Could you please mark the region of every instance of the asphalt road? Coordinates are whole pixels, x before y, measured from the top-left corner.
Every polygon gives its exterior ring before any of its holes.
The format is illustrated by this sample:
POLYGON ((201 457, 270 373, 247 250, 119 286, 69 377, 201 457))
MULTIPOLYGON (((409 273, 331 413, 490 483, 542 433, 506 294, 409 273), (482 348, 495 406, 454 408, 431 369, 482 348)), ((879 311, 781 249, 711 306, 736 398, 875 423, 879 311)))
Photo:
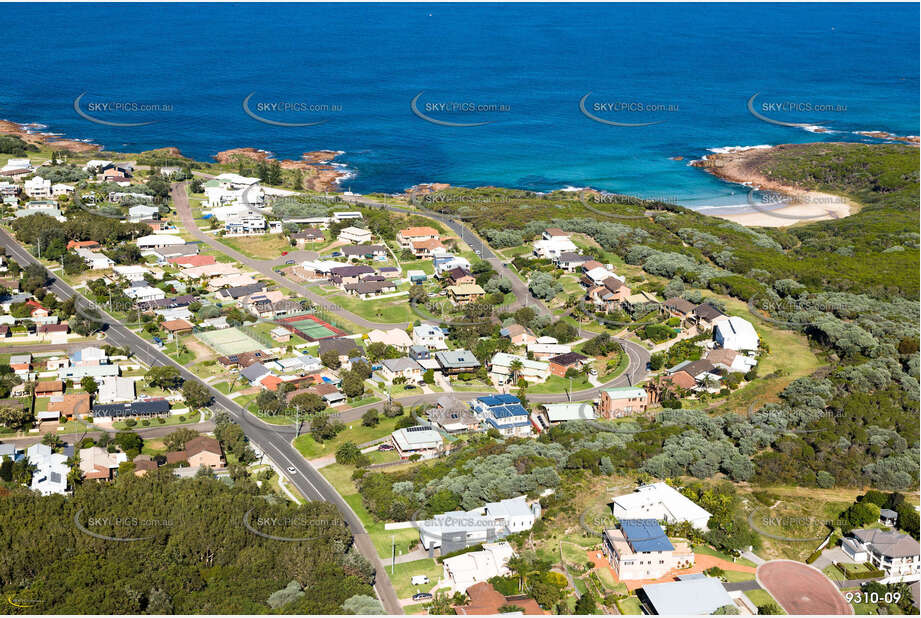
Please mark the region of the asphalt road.
MULTIPOLYGON (((377 575, 375 589, 385 609, 390 614, 403 614, 397 597, 375 548, 358 517, 326 479, 298 453, 285 435, 271 430, 263 423, 248 421, 249 414, 245 410, 219 391, 207 385, 214 399, 213 408, 223 410, 240 423, 251 442, 278 465, 292 485, 308 500, 329 502, 338 508, 350 526, 357 548, 375 567, 377 575)), ((108 326, 105 332, 109 342, 115 346, 129 348, 135 356, 150 366, 172 366, 178 369, 183 378, 197 380, 197 376, 110 317, 106 316, 108 326)), ((22 266, 39 262, 5 230, 0 229, 0 245, 22 266)), ((78 306, 87 307, 92 304, 60 279, 54 278, 48 287, 62 301, 76 295, 78 306)))

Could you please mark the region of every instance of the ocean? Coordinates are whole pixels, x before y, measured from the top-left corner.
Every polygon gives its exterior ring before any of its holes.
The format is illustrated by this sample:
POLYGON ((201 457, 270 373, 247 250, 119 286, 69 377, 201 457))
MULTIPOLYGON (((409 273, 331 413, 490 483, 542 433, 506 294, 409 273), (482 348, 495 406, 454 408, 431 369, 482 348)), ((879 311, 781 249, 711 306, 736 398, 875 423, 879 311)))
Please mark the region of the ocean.
POLYGON ((902 136, 919 134, 919 7, 914 4, 415 4, 5 4, 0 49, 8 62, 0 92, 0 118, 45 126, 44 130, 130 153, 169 145, 203 161, 230 147, 256 147, 290 159, 321 148, 344 152, 337 160, 351 172, 341 186, 356 192, 397 192, 417 183, 442 182, 464 186, 495 185, 542 191, 586 186, 702 208, 745 204, 746 189, 721 181, 687 164, 718 148, 827 140, 874 141, 854 131, 885 131, 902 136))

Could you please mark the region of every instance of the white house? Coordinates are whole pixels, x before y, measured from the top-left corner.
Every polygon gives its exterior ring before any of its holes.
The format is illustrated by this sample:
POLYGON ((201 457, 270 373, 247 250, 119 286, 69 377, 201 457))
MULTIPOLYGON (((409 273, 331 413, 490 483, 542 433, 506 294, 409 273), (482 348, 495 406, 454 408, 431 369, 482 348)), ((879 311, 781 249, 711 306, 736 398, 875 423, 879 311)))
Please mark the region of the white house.
POLYGON ((476 583, 488 580, 493 577, 510 575, 507 563, 515 554, 514 550, 509 543, 504 541, 496 543, 484 543, 481 551, 467 553, 444 559, 443 564, 444 580, 450 583, 455 592, 465 593, 468 588, 476 583))
POLYGON ((52 185, 52 196, 59 196, 72 194, 75 190, 75 186, 62 183, 59 183, 52 185))
POLYGON ((437 431, 425 426, 415 426, 398 429, 391 434, 392 441, 398 453, 403 460, 415 455, 419 455, 424 459, 435 457, 442 450, 443 441, 441 434, 437 431))
POLYGON ((853 530, 849 537, 842 540, 842 548, 847 555, 858 562, 869 562, 885 572, 885 576, 880 583, 892 583, 916 581, 921 580, 921 545, 909 535, 893 531, 886 531, 873 528, 853 530))
POLYGON ((723 348, 739 351, 757 351, 759 342, 759 338, 752 324, 739 316, 730 316, 729 318, 718 322, 714 325, 713 337, 715 342, 723 348))
POLYGON ((114 265, 114 261, 101 252, 94 252, 84 248, 78 248, 74 250, 87 264, 90 270, 101 270, 110 268, 114 265))
POLYGON ((533 246, 533 254, 539 258, 550 259, 558 258, 562 253, 571 252, 578 252, 578 247, 567 237, 552 237, 554 238, 534 241, 533 246))
POLYGON ((372 236, 370 230, 350 226, 343 229, 339 232, 338 240, 356 244, 366 244, 371 242, 372 236))
POLYGON ((423 367, 416 361, 407 357, 393 359, 385 359, 381 361, 381 374, 388 382, 392 382, 396 377, 403 377, 409 382, 418 382, 422 377, 423 367))
POLYGON ((382 343, 386 345, 392 346, 402 351, 408 351, 413 344, 413 342, 409 335, 404 330, 397 328, 393 328, 386 331, 375 329, 368 333, 368 339, 370 343, 382 343))
POLYGON ((24 182, 24 192, 32 198, 36 199, 52 197, 52 184, 50 180, 44 179, 40 176, 36 176, 24 182))
POLYGON ((165 299, 166 295, 164 291, 160 289, 145 285, 130 287, 124 289, 124 292, 127 297, 138 302, 144 302, 155 301, 165 299))
POLYGON ((652 484, 643 485, 638 488, 634 492, 614 497, 612 504, 612 514, 620 520, 651 519, 673 523, 688 521, 697 529, 706 531, 711 514, 701 507, 664 482, 660 482, 652 484))
POLYGON ((67 465, 67 455, 53 453, 51 447, 40 443, 35 443, 26 450, 26 455, 30 463, 37 467, 33 474, 30 489, 39 492, 43 495, 60 494, 66 493, 67 487, 67 479, 70 469, 67 465))
POLYGON ((186 244, 185 240, 178 236, 166 234, 154 234, 141 237, 136 240, 137 246, 141 249, 152 249, 186 244))
POLYGON ((121 402, 136 401, 135 381, 133 379, 114 376, 103 377, 95 398, 96 403, 104 404, 121 402))
POLYGON ((151 272, 146 267, 139 265, 115 265, 111 267, 115 274, 129 281, 143 281, 145 275, 151 272))
POLYGON ((490 362, 490 377, 501 385, 512 381, 514 372, 512 366, 517 360, 521 366, 518 370, 516 380, 522 378, 531 383, 543 383, 550 377, 550 362, 531 360, 525 357, 501 352, 496 352, 490 362))
POLYGON ((421 345, 425 346, 431 350, 444 350, 448 347, 445 341, 445 333, 438 327, 427 323, 423 323, 413 328, 412 337, 412 341, 414 345, 421 345))
POLYGON ((33 169, 30 158, 9 158, 4 166, 0 170, 4 172, 16 170, 31 170, 33 169))
POLYGON ((511 534, 531 529, 536 521, 541 515, 540 503, 529 504, 523 494, 517 497, 489 503, 469 511, 455 511, 436 515, 430 520, 414 522, 420 533, 420 540, 425 550, 440 547, 443 555, 479 543, 498 540, 511 534))
POLYGON ((130 223, 131 222, 139 222, 146 219, 155 219, 159 217, 159 208, 151 206, 137 205, 129 208, 128 213, 130 223))

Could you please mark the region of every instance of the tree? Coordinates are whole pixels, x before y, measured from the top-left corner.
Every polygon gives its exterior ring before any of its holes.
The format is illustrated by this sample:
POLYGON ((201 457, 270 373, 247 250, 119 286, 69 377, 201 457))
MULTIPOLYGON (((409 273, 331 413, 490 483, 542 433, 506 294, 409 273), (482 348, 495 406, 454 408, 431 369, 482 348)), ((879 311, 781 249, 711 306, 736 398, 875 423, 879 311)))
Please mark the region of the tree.
POLYGON ((577 600, 574 611, 574 614, 579 615, 591 615, 597 613, 597 607, 593 594, 586 592, 577 600))
POLYGON ((427 369, 423 374, 423 382, 430 385, 435 383, 434 371, 431 369, 427 369))
POLYGON ((290 402, 291 407, 305 414, 315 414, 325 409, 326 405, 321 396, 313 393, 302 393, 293 397, 290 402))
POLYGON ((137 434, 128 430, 128 432, 118 432, 113 441, 123 451, 128 455, 129 460, 132 459, 139 454, 143 446, 143 439, 137 434))
POLYGON ((199 435, 199 432, 182 427, 167 435, 164 439, 164 445, 168 451, 173 452, 183 450, 187 441, 199 435))
POLYGON ((0 408, 0 424, 14 430, 18 430, 32 424, 34 417, 30 409, 22 406, 5 406, 0 408))
POLYGON ((345 614, 366 615, 380 615, 385 614, 384 610, 380 602, 375 598, 368 595, 356 594, 346 600, 342 605, 342 609, 345 614))
POLYGON ((54 449, 58 448, 64 444, 60 437, 56 434, 48 433, 42 437, 41 443, 54 449))
POLYGON ((91 376, 84 376, 81 380, 81 385, 84 390, 91 395, 95 395, 98 391, 98 385, 95 379, 91 376))
POLYGON ((738 615, 740 612, 738 608, 735 605, 728 604, 721 606, 714 611, 711 615, 738 615))
POLYGON ((321 361, 323 365, 331 369, 337 369, 341 366, 341 362, 339 358, 339 353, 334 350, 325 350, 320 356, 321 361))
POLYGON ((364 392, 364 381, 361 376, 352 371, 342 373, 341 387, 344 394, 350 398, 360 397, 364 392))
POLYGON ((770 602, 763 605, 757 606, 758 614, 761 615, 781 615, 784 613, 776 603, 770 602))
POLYGON ((348 441, 340 445, 336 450, 335 455, 336 463, 347 465, 356 463, 362 456, 361 450, 359 448, 355 443, 348 441))
POLYGON ((190 408, 195 409, 205 407, 212 401, 212 394, 206 386, 197 380, 186 380, 182 386, 182 394, 184 399, 190 408))
POLYGON ((362 425, 368 427, 374 427, 379 423, 380 419, 379 414, 377 410, 372 408, 365 412, 362 417, 362 425))
POLYGON ((183 384, 183 380, 178 369, 172 366, 155 366, 150 368, 146 375, 146 379, 149 385, 156 388, 161 388, 165 390, 174 390, 179 388, 183 384))
POLYGON ((530 292, 537 298, 547 300, 551 299, 562 293, 563 289, 562 285, 550 274, 542 272, 535 272, 532 276, 528 284, 530 292))
POLYGON ((328 414, 318 414, 311 420, 310 427, 311 435, 316 441, 321 443, 333 438, 340 432, 346 428, 341 421, 335 420, 331 420, 328 414))
POLYGON ((520 359, 517 358, 511 362, 509 366, 509 369, 511 373, 512 382, 516 383, 524 366, 520 359))

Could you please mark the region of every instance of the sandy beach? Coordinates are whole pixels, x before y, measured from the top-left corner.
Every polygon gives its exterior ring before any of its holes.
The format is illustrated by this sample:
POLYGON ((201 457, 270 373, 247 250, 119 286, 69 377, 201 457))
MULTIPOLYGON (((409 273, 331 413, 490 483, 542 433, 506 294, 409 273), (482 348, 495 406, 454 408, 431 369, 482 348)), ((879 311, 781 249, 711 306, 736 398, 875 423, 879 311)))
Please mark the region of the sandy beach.
POLYGON ((749 208, 713 209, 705 212, 709 215, 729 220, 746 226, 757 227, 784 227, 802 223, 845 218, 859 210, 859 205, 841 196, 806 190, 779 182, 760 173, 761 166, 773 152, 796 146, 782 145, 771 147, 759 147, 734 149, 730 151, 715 153, 691 163, 724 180, 741 184, 749 189, 749 208))

